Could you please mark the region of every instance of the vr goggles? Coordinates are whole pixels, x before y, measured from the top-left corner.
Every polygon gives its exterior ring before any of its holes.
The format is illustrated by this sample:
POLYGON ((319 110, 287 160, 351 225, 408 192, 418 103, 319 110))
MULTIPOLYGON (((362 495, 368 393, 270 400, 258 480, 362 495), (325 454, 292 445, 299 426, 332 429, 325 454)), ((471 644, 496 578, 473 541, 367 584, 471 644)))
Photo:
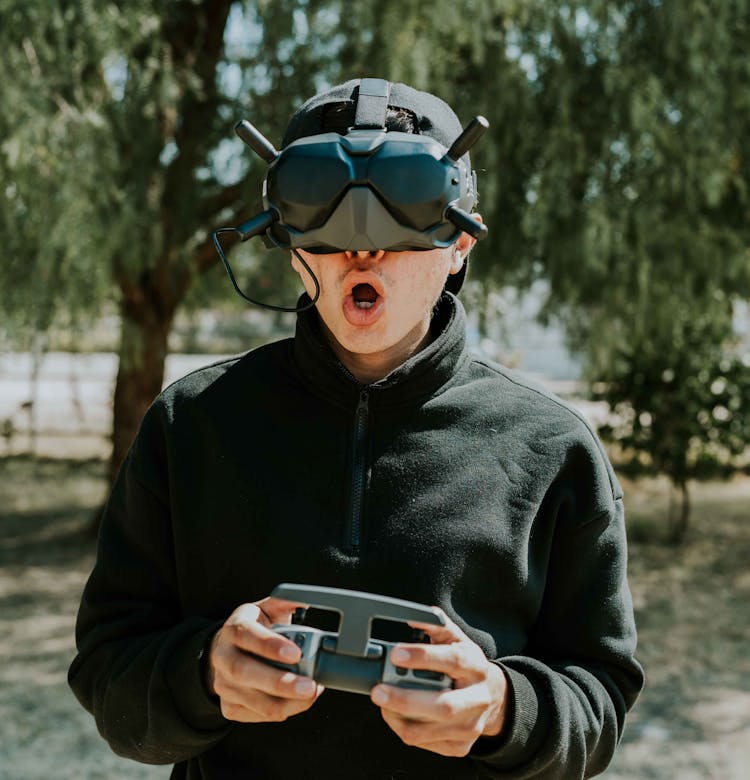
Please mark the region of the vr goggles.
POLYGON ((317 281, 297 249, 313 253, 333 253, 348 250, 429 250, 453 245, 463 230, 479 240, 487 235, 487 227, 469 215, 477 200, 475 175, 464 156, 488 128, 487 120, 478 115, 447 149, 430 136, 385 130, 389 82, 376 79, 361 79, 354 124, 345 135, 330 132, 298 138, 279 151, 246 119, 234 126, 239 137, 270 165, 263 180, 264 211, 235 228, 222 228, 214 233, 214 241, 237 293, 253 303, 285 311, 300 311, 262 304, 247 297, 237 285, 218 238, 219 233, 234 232, 244 241, 260 234, 266 246, 293 250, 316 283, 316 301, 319 294, 317 281))

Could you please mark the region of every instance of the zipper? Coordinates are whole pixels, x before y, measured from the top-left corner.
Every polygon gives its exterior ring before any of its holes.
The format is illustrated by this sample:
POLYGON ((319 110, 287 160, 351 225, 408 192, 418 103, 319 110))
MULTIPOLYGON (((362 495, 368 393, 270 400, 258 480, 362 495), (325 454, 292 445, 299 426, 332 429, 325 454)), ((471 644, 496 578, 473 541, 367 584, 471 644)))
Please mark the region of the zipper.
POLYGON ((362 519, 367 470, 367 437, 369 417, 369 390, 361 387, 358 403, 355 414, 353 443, 352 474, 349 520, 347 539, 349 550, 356 555, 359 551, 361 540, 362 519))

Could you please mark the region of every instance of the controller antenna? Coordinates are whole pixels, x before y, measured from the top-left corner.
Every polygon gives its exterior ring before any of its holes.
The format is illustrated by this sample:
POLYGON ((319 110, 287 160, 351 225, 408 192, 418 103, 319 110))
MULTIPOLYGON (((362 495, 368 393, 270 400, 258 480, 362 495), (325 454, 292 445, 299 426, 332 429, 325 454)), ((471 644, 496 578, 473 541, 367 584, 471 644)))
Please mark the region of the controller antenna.
POLYGON ((253 125, 247 119, 242 119, 236 124, 234 129, 239 138, 249 146, 257 155, 270 164, 278 157, 279 153, 268 139, 253 125))
POLYGON ((447 156, 456 162, 482 137, 489 127, 489 122, 484 116, 478 115, 468 125, 454 142, 448 151, 447 156))

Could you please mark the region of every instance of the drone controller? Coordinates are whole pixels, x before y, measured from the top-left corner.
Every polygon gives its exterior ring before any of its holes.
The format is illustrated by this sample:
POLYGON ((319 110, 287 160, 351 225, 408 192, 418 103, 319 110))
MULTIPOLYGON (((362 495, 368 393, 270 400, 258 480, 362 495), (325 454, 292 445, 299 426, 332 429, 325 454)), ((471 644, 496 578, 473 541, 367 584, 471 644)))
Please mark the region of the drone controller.
POLYGON ((410 621, 436 625, 445 625, 444 618, 438 609, 413 602, 357 591, 297 584, 281 584, 274 589, 271 595, 280 599, 299 602, 313 607, 340 612, 341 618, 338 633, 300 625, 273 625, 272 629, 297 644, 301 651, 301 659, 296 665, 271 662, 273 666, 308 677, 329 688, 367 695, 378 682, 402 687, 437 691, 452 688, 453 682, 447 675, 429 670, 408 669, 396 666, 390 661, 390 651, 396 644, 371 638, 372 620, 378 618, 406 623, 410 621))

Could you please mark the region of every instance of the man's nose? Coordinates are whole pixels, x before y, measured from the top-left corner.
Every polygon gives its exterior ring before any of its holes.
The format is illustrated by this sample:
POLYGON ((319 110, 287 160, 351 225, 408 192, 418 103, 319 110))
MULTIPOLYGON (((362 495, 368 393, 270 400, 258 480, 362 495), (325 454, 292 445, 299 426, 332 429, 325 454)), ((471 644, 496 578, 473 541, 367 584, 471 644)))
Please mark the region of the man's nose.
POLYGON ((385 254, 385 250, 381 249, 374 249, 372 250, 347 250, 345 253, 348 258, 366 259, 379 260, 385 254))

